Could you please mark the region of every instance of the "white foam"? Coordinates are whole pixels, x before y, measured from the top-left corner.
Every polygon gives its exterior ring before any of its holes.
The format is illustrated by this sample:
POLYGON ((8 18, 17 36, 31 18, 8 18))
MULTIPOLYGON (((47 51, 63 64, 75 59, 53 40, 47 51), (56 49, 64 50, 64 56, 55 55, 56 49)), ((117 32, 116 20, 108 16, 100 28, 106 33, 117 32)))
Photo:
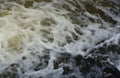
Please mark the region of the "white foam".
MULTIPOLYGON (((88 52, 83 49, 87 49, 88 50, 95 47, 97 42, 108 39, 115 35, 119 29, 110 27, 105 25, 106 29, 101 29, 100 26, 103 26, 99 23, 94 23, 90 24, 86 27, 82 27, 78 25, 71 23, 71 21, 63 16, 63 15, 55 10, 56 8, 50 5, 38 6, 40 7, 36 9, 30 8, 25 8, 24 6, 14 3, 6 3, 1 5, 3 6, 2 8, 6 9, 8 13, 7 14, 7 15, 0 17, 0 68, 3 68, 1 70, 13 63, 21 62, 24 55, 25 57, 26 55, 27 59, 21 63, 23 63, 23 66, 20 66, 25 70, 25 74, 23 75, 30 76, 28 75, 32 76, 32 75, 36 77, 43 76, 50 74, 57 71, 57 72, 61 73, 63 71, 62 68, 57 69, 59 70, 54 70, 53 67, 53 59, 55 59, 54 53, 61 52, 63 53, 64 51, 60 49, 62 48, 67 52, 72 54, 73 55, 77 55, 79 54, 84 55, 88 52), (44 69, 37 71, 32 70, 31 66, 32 67, 33 66, 32 61, 37 62, 39 58, 30 54, 32 52, 40 56, 44 55, 43 49, 49 49, 51 50, 50 55, 51 53, 50 58, 48 66, 44 69), (80 28, 78 29, 84 34, 78 34, 75 30, 76 27, 80 28), (67 35, 68 36, 72 39, 71 43, 68 43, 66 39, 67 35), (75 36, 78 36, 78 40, 75 40, 72 34, 70 33, 74 33, 75 36), (45 22, 47 21, 48 25, 44 25, 44 21, 45 22), (7 6, 8 8, 9 6, 10 10, 7 10, 7 6), (41 24, 41 21, 43 21, 43 24, 41 24)), ((99 18, 95 16, 87 12, 86 11, 86 15, 95 19, 99 18)), ((68 12, 62 12, 65 14, 68 12)), ((20 73, 21 74, 21 78, 22 78, 22 74, 20 73)), ((118 41, 115 42, 118 43, 118 41)))

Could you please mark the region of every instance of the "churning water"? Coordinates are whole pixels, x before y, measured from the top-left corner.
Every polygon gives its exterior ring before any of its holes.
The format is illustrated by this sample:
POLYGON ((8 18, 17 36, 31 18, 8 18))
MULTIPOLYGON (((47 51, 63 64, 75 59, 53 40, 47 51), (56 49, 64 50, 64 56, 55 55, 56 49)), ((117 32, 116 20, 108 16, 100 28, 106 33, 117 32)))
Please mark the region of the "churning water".
POLYGON ((119 78, 120 76, 120 0, 0 0, 0 78, 119 78))

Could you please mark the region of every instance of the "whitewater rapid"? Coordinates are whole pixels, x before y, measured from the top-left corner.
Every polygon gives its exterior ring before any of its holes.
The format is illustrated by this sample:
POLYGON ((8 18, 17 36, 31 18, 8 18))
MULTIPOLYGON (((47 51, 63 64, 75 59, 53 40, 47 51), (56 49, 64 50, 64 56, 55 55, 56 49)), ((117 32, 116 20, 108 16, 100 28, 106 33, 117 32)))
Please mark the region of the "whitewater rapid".
MULTIPOLYGON (((75 0, 72 4, 71 0, 66 1, 62 0, 57 0, 49 1, 49 0, 45 2, 41 0, 39 1, 40 0, 33 1, 31 0, 27 2, 27 0, 20 0, 20 3, 13 0, 9 1, 5 0, 6 1, 1 1, 0 6, 0 73, 2 73, 13 72, 14 76, 10 75, 10 78, 68 78, 68 76, 61 75, 64 71, 64 66, 68 65, 70 68, 74 68, 72 62, 75 62, 70 60, 68 64, 65 63, 67 62, 61 62, 65 60, 60 61, 59 63, 59 58, 63 57, 63 58, 68 56, 64 55, 65 54, 70 54, 71 58, 78 55, 84 56, 89 55, 89 52, 95 48, 107 43, 109 46, 109 44, 112 40, 114 42, 110 44, 114 44, 114 43, 118 45, 119 41, 120 21, 120 16, 119 11, 118 11, 118 15, 112 12, 110 12, 112 7, 104 7, 101 5, 96 5, 100 2, 95 2, 94 6, 95 7, 100 10, 94 10, 94 8, 92 9, 97 13, 92 13, 91 9, 92 7, 90 3, 89 5, 89 2, 93 3, 94 0, 90 0, 86 3, 84 3, 88 1, 80 0, 75 0), (59 65, 57 69, 55 69, 55 61, 57 61, 59 65), (74 6, 73 7, 75 1, 75 3, 77 7, 74 6), (71 15, 71 14, 73 11, 73 15, 71 15), (78 14, 76 11, 77 8, 78 14), (105 13, 106 14, 101 14, 101 13, 105 13), (62 5, 67 4, 64 6, 62 5), (62 6, 64 7, 59 7, 62 6)), ((73 75, 74 75, 78 78, 84 78, 82 72, 77 72, 80 71, 76 69, 72 74, 73 75)), ((109 61, 109 63, 117 67, 117 68, 120 72, 120 68, 119 59, 118 57, 117 63, 109 61)), ((116 4, 115 7, 117 8, 115 9, 112 8, 115 11, 120 9, 118 6, 120 5, 115 2, 118 0, 112 2, 116 4)), ((9 73, 0 77, 1 78, 9 77, 9 73)))

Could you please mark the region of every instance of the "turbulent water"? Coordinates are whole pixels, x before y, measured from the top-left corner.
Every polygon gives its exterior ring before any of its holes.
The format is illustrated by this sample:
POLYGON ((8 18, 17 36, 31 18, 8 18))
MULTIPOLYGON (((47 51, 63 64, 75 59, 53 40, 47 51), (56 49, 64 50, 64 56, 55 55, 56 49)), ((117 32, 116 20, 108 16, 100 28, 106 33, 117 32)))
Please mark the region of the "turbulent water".
POLYGON ((0 0, 0 78, 119 78, 120 76, 120 0, 0 0))

